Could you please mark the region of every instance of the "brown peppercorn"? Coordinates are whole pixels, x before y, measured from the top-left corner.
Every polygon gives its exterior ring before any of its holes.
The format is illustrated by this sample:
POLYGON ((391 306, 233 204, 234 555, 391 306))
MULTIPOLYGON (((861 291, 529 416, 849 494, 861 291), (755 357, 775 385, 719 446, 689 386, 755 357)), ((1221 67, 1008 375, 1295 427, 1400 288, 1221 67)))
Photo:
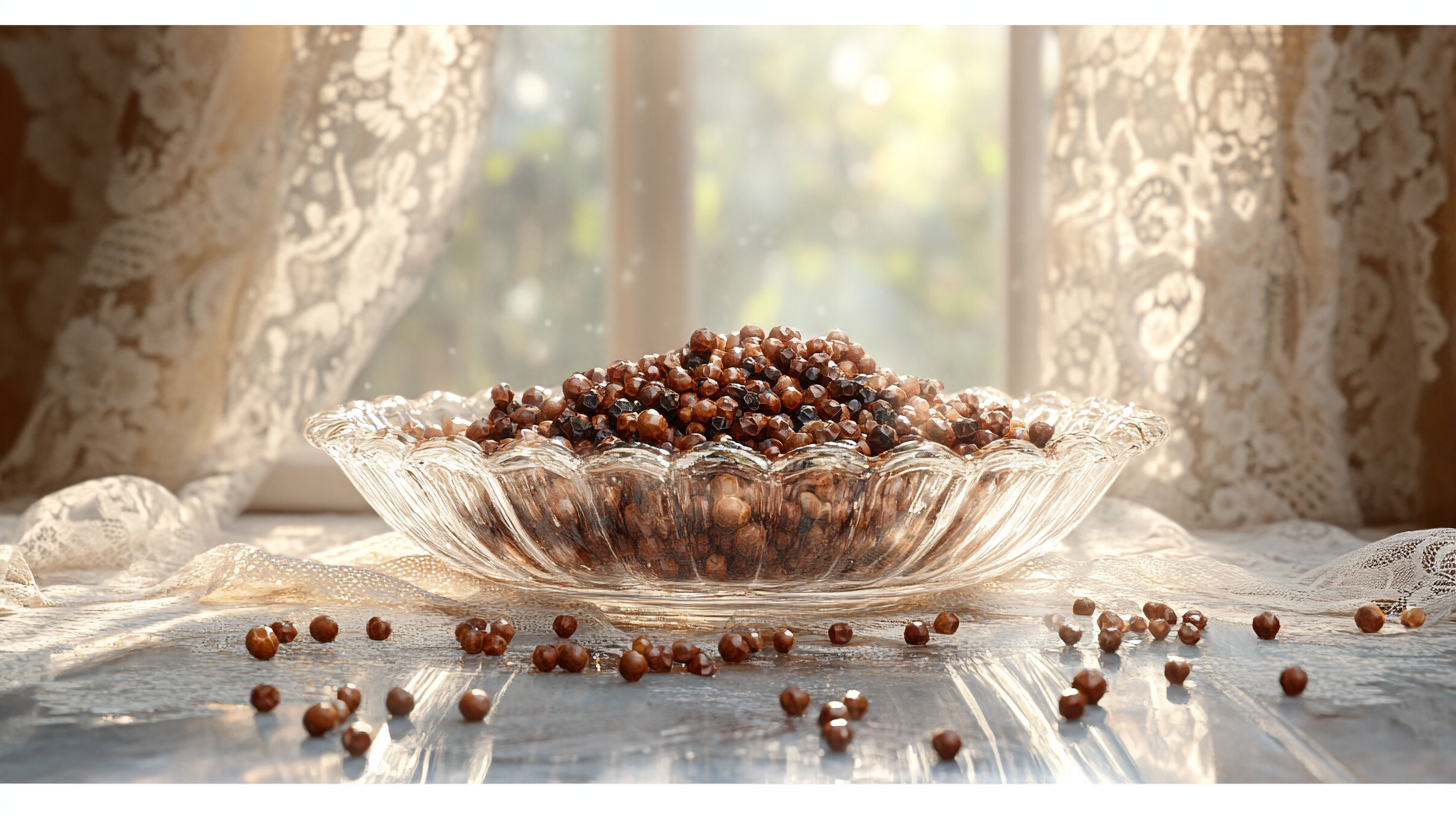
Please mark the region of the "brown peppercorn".
POLYGON ((1281 672, 1279 679, 1280 684, 1285 694, 1291 697, 1299 696, 1306 689, 1308 678, 1306 672, 1298 667, 1288 667, 1281 672))
POLYGON ((263 626, 258 626, 249 630, 245 637, 245 645, 249 653, 259 660, 269 660, 275 656, 279 645, 279 641, 276 635, 270 628, 263 626))
POLYGON ((838 718, 824 724, 821 729, 821 734, 831 751, 840 752, 846 751, 853 738, 853 733, 847 720, 838 718))
POLYGON ((1184 624, 1191 624, 1197 627, 1200 632, 1204 630, 1208 624, 1208 620, 1204 614, 1197 610, 1189 610, 1184 613, 1182 620, 1184 624))
POLYGON ((296 627, 290 622, 275 622, 269 626, 273 631, 281 644, 286 644, 290 643, 296 639, 298 633, 296 627))
POLYGON ((1085 616, 1091 616, 1096 609, 1096 604, 1091 600, 1087 598, 1079 598, 1074 601, 1072 609, 1074 615, 1085 616))
POLYGON ((1126 631, 1127 625, 1120 615, 1110 610, 1106 610, 1099 615, 1097 622, 1098 629, 1114 628, 1120 633, 1126 631))
POLYGON ((695 675, 705 677, 711 676, 718 671, 718 665, 710 656, 700 651, 689 660, 686 666, 688 672, 695 675))
POLYGON ((343 746, 352 757, 361 757, 368 751, 372 743, 372 729, 364 723, 354 723, 343 732, 341 740, 343 746))
POLYGON ((828 631, 829 640, 836 645, 847 645, 852 639, 853 635, 853 631, 851 627, 848 623, 841 622, 831 625, 828 631))
POLYGON ((316 641, 324 643, 332 642, 337 637, 339 629, 337 623, 327 616, 318 616, 311 621, 309 628, 310 634, 316 641))
POLYGON ((1054 430, 1052 426, 1043 421, 1038 420, 1030 424, 1027 428, 1028 437, 1030 442, 1039 448, 1044 448, 1051 438, 1054 430))
POLYGON ((512 641, 516 632, 515 628, 511 621, 503 618, 488 625, 488 633, 501 637, 507 645, 512 641))
POLYGON ((482 722, 490 712, 492 705, 491 697, 481 689, 471 689, 464 694, 458 704, 459 709, 466 721, 471 722, 482 722))
POLYGON ((537 670, 544 673, 549 673, 555 669, 558 662, 558 651, 556 647, 549 645, 538 645, 534 650, 532 656, 532 663, 537 670))
POLYGON ((485 632, 474 629, 469 629, 463 633, 460 640, 460 644, 466 653, 471 655, 480 654, 484 647, 484 643, 487 636, 485 632))
POLYGON ((1098 645, 1105 652, 1111 653, 1117 651, 1122 642, 1122 634, 1118 629, 1111 627, 1107 627, 1100 631, 1098 637, 1098 645))
POLYGON ((1050 613, 1043 618, 1043 624, 1049 629, 1055 631, 1060 629, 1065 622, 1065 617, 1058 613, 1050 613))
POLYGON ((558 664, 566 671, 572 673, 579 673, 583 671, 590 658, 590 652, 577 642, 569 642, 557 648, 558 658, 558 664))
POLYGON ((1170 631, 1170 625, 1164 618, 1155 618, 1148 623, 1148 632, 1156 639, 1161 640, 1167 637, 1170 631))
POLYGON ((1177 634, 1179 639, 1183 644, 1191 646, 1195 645, 1201 640, 1201 633, 1197 626, 1192 623, 1185 623, 1179 627, 1177 634))
POLYGON ((391 636, 392 628, 390 622, 376 616, 367 621, 366 630, 367 634, 370 639, 376 641, 382 641, 387 639, 391 636))
POLYGON ((1422 608, 1408 608, 1403 611, 1401 615, 1400 621, 1406 628, 1418 628, 1422 626, 1427 618, 1422 608))
POLYGON ((662 646, 654 645, 645 652, 644 656, 647 660, 650 671, 654 673, 669 673, 672 669, 673 661, 670 649, 662 646))
POLYGON ((1170 607, 1163 607, 1163 618, 1171 629, 1175 629, 1179 624, 1179 618, 1175 610, 1170 607))
POLYGON ((794 646, 795 640, 794 634, 788 628, 775 633, 773 639, 773 644, 776 651, 781 654, 786 654, 790 652, 794 646))
POLYGON ((489 630, 489 622, 477 617, 473 617, 459 623, 454 631, 458 642, 463 642, 463 638, 466 632, 471 631, 479 631, 483 632, 489 630))
POLYGON ((847 719, 850 717, 847 706, 841 701, 829 701, 822 705, 818 720, 821 726, 826 723, 834 719, 839 718, 847 719))
POLYGON ((751 653, 756 653, 760 651, 764 648, 764 641, 760 632, 756 630, 749 630, 743 634, 743 638, 751 653))
POLYGON ((1150 620, 1163 617, 1163 611, 1167 605, 1157 602, 1149 601, 1143 604, 1142 609, 1144 615, 1150 620))
POLYGON ((728 530, 736 530, 746 525, 751 518, 751 507, 744 500, 732 495, 719 498, 714 504, 713 513, 713 520, 718 526, 728 530))
POLYGON ((1374 633, 1380 631, 1385 622, 1385 616, 1379 607, 1373 604, 1369 604, 1359 608, 1355 616, 1355 623, 1361 631, 1367 633, 1374 633))
POLYGON ((316 704, 308 709, 303 716, 303 725, 312 737, 319 737, 331 730, 339 721, 338 710, 330 700, 316 704))
POLYGON ((1164 670, 1164 674, 1169 683, 1182 686, 1191 672, 1191 665, 1184 659, 1176 656, 1171 658, 1165 663, 1164 670))
POLYGON ((1107 691, 1107 684, 1105 679, 1097 669, 1085 669, 1074 676, 1070 686, 1083 694, 1088 705, 1096 705, 1107 691))
POLYGON ((481 653, 487 656, 499 656, 505 653, 509 642, 501 635, 492 632, 484 634, 481 643, 481 653))
POLYGON ((958 630, 959 624, 959 619, 956 614, 948 612, 943 612, 938 614, 933 623, 933 628, 936 633, 946 635, 953 634, 958 630))
POLYGON ((700 652, 699 648, 687 640, 678 640, 673 643, 671 649, 673 661, 677 663, 686 664, 700 652))
POLYGON ((1138 635, 1148 630, 1148 621, 1140 615, 1133 615, 1127 622, 1127 628, 1138 635))
POLYGON ((406 717, 413 711, 415 704, 414 695, 401 687, 394 687, 387 693, 385 703, 390 714, 395 717, 406 717))
POLYGON ((352 716, 353 712, 345 702, 341 700, 336 699, 331 701, 336 711, 336 723, 341 725, 352 716))
POLYGON ((633 639, 630 648, 635 651, 645 656, 646 652, 655 645, 648 636, 640 636, 633 639))
POLYGON ((749 652, 747 644, 741 635, 729 632, 720 639, 718 646, 721 655, 725 661, 732 663, 740 662, 748 658, 749 652))
POLYGON ((842 699, 842 702, 849 714, 849 718, 855 720, 862 719, 868 708, 868 702, 862 693, 857 690, 848 690, 842 699))
POLYGON ((955 759, 962 747, 962 740, 956 732, 946 729, 936 729, 932 734, 932 747, 943 761, 951 761, 955 759))
POLYGON ((250 698, 250 702, 256 710, 262 713, 269 712, 280 703, 280 695, 278 689, 272 685, 260 684, 253 689, 250 698))
POLYGON ((779 696, 780 705, 788 716, 801 716, 810 704, 810 696, 805 690, 797 686, 789 686, 783 690, 779 696))
POLYGON ((1082 693, 1073 688, 1067 688, 1062 691, 1058 703, 1059 712, 1066 720, 1071 721, 1078 719, 1085 713, 1086 699, 1082 693))
POLYGON ((578 623, 575 617, 570 615, 560 615, 555 618, 553 622, 553 630, 559 638, 565 639, 571 637, 577 629, 578 623))
POLYGON ((362 701, 362 695, 360 690, 354 683, 346 683, 337 690, 336 694, 336 698, 346 704, 350 713, 356 712, 362 701))
POLYGON ((1079 642, 1082 636, 1082 630, 1076 623, 1063 623, 1058 631, 1058 635, 1067 646, 1071 646, 1079 642))
POLYGON ((929 630, 923 622, 917 620, 909 623, 905 626, 904 633, 905 642, 910 645, 926 645, 929 640, 929 630))
POLYGON ((649 670, 647 660, 643 655, 635 651, 627 650, 623 654, 618 663, 618 671, 627 682, 638 682, 649 670))
POLYGON ((1252 627, 1258 638, 1262 640, 1273 640, 1280 629, 1280 620, 1271 612, 1266 611, 1253 618, 1252 627))

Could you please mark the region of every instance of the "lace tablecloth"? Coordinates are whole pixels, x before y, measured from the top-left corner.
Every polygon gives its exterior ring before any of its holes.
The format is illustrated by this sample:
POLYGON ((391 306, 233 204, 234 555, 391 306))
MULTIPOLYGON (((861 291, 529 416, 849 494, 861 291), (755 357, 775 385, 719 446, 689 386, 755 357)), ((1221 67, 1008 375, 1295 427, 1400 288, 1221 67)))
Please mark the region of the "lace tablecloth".
MULTIPOLYGON (((368 516, 245 516, 222 531, 213 548, 162 583, 79 572, 40 576, 38 591, 50 605, 12 605, 0 619, 0 781, 745 781, 1015 782, 1020 781, 1445 781, 1456 777, 1456 626, 1436 621, 1411 632, 1392 622, 1379 635, 1360 635, 1348 615, 1279 613, 1284 625, 1276 642, 1257 641, 1248 623, 1258 607, 1225 600, 1227 585, 1191 594, 1174 582, 1138 593, 1137 584, 1167 570, 1213 583, 1244 572, 1274 580, 1295 576, 1377 538, 1312 523, 1287 523, 1234 533, 1194 535, 1138 505, 1109 498, 1054 552, 992 587, 915 602, 926 621, 944 609, 961 614, 960 632, 915 649, 902 642, 903 619, 856 620, 853 644, 832 647, 824 634, 829 621, 807 614, 784 621, 799 634, 791 656, 760 653, 707 679, 676 672, 626 684, 615 671, 615 657, 637 631, 619 631, 587 607, 572 609, 595 659, 582 675, 535 674, 528 658, 535 645, 555 641, 548 623, 560 610, 444 568, 368 516), (1202 607, 1212 621, 1197 647, 1130 637, 1115 655, 1101 653, 1091 636, 1066 649, 1039 618, 1085 590, 1126 614, 1145 599, 1202 607), (826 753, 812 717, 785 719, 776 696, 789 683, 806 688, 817 706, 855 687, 871 702, 846 754, 826 753), (301 712, 346 681, 364 690, 358 718, 380 728, 366 757, 347 758, 337 734, 310 739, 301 727, 301 712), (343 634, 327 646, 303 636, 268 663, 250 658, 241 637, 250 626, 283 618, 301 624, 320 612, 339 620, 343 634), (465 656, 453 639, 453 626, 466 612, 513 617, 519 633, 504 657, 465 656), (1078 722, 1062 722, 1056 714, 1056 694, 1081 667, 1101 667, 1109 693, 1078 722), (454 704, 472 686, 488 691, 496 703, 485 724, 463 723, 454 704), (938 726, 957 730, 966 746, 955 762, 938 762, 929 735, 938 726), (413 690, 418 706, 408 719, 389 719, 382 697, 395 684, 413 690), (271 714, 257 715, 248 704, 249 690, 262 681, 279 687, 284 702, 271 714), (1302 698, 1284 698, 1276 680, 1282 667, 1305 667, 1311 681, 1302 698), (1188 657, 1194 670, 1185 687, 1169 687, 1161 668, 1172 653, 1188 657), (390 640, 372 643, 362 629, 375 613, 394 621, 390 640)), ((715 652, 716 632, 650 631, 657 640, 686 636, 715 652)), ((13 540, 16 518, 0 516, 0 542, 13 540)), ((24 580, 13 557, 8 580, 12 599, 24 580)))

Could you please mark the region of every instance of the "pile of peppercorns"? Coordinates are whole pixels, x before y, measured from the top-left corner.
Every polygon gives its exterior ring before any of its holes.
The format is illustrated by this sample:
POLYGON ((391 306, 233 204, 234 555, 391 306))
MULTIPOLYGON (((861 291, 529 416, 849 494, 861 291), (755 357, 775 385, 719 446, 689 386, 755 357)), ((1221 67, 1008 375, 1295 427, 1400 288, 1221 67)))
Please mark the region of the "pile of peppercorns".
POLYGON ((904 376, 881 367, 841 330, 805 341, 796 328, 780 326, 767 331, 751 323, 725 336, 698 328, 683 348, 572 374, 555 395, 536 385, 518 394, 505 382, 491 388, 492 412, 461 429, 453 419, 448 428, 409 421, 400 429, 418 440, 462 432, 489 454, 505 443, 529 434, 562 439, 578 454, 634 443, 683 452, 708 441, 743 445, 772 460, 810 444, 848 442, 866 456, 879 455, 907 441, 924 439, 968 456, 1000 439, 1018 439, 1044 448, 1054 434, 1051 424, 1015 418, 1009 405, 983 404, 971 390, 946 395, 941 381, 904 376))

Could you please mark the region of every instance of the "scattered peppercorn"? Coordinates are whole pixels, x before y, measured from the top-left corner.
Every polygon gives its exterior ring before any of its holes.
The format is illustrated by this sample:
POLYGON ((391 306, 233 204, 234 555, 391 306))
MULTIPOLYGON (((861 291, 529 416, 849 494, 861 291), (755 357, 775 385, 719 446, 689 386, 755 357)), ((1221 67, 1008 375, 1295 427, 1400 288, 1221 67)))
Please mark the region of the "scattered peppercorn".
POLYGON ((337 690, 336 695, 337 699, 345 703, 350 713, 356 712, 362 701, 362 695, 360 690, 354 683, 346 683, 337 690))
POLYGON ((1092 615, 1096 608, 1096 604, 1091 599, 1085 598, 1079 598, 1074 601, 1072 609, 1074 615, 1084 616, 1088 616, 1092 615))
POLYGON ((746 642, 740 634, 730 632, 723 635, 718 644, 720 654, 726 662, 736 663, 747 659, 749 655, 749 650, 746 642))
POLYGON ((249 630, 245 637, 245 645, 248 652, 257 659, 265 661, 275 656, 279 645, 279 640, 274 632, 270 628, 263 626, 258 626, 249 630))
POLYGON ((1299 696, 1305 690, 1308 679, 1306 672, 1298 667, 1288 667, 1281 672, 1279 680, 1285 695, 1292 697, 1299 696))
POLYGON ((1116 613, 1106 609, 1098 618, 1096 623, 1099 630, 1109 628, 1113 628, 1121 632, 1126 631, 1127 625, 1125 621, 1116 613))
POLYGON ((310 634, 316 641, 324 643, 332 642, 337 637, 339 629, 337 623, 327 616, 318 616, 311 621, 309 628, 310 634))
POLYGON ((1071 683, 1072 687, 1083 694, 1088 705, 1096 705, 1108 690, 1106 681, 1099 671, 1094 669, 1086 669, 1075 675, 1071 683))
POLYGON ((1170 632, 1170 625, 1164 618, 1155 618, 1148 623, 1148 631, 1156 640, 1164 640, 1170 632))
POLYGON ((553 622, 553 629, 558 637, 563 639, 570 638, 577 629, 578 623, 575 617, 570 615, 558 615, 553 622))
POLYGON ((481 645, 481 653, 487 656, 499 656, 505 653, 508 645, 508 640, 504 637, 493 632, 483 634, 481 645))
POLYGON ((463 638, 466 632, 471 631, 478 631, 483 632, 488 630, 490 625, 488 621, 478 617, 473 617, 459 623, 454 631, 458 642, 463 642, 463 638))
POLYGON ((862 719, 867 711, 868 707, 868 702, 862 693, 857 690, 848 690, 842 699, 842 702, 848 712, 850 719, 855 720, 862 719))
POLYGON ((849 714, 848 707, 841 701, 836 701, 825 702, 821 708, 818 720, 821 726, 834 719, 840 718, 845 719, 849 719, 849 714))
POLYGON ((959 626, 959 619, 956 614, 948 612, 941 612, 935 619, 933 625, 934 631, 939 634, 948 635, 956 633, 959 626))
POLYGON ((935 729, 932 734, 932 747, 943 761, 953 761, 963 746, 961 739, 956 732, 946 729, 935 729))
POLYGON ((458 704, 459 709, 466 721, 471 722, 479 722, 484 720, 491 710, 492 702, 490 696, 481 689, 471 689, 464 694, 458 704))
POLYGON ((836 645, 847 645, 852 639, 853 635, 853 631, 851 627, 848 623, 841 622, 831 625, 828 631, 829 640, 836 645))
POLYGON ((760 632, 756 630, 749 630, 742 635, 748 648, 751 653, 756 653, 760 651, 764 648, 764 641, 760 632))
POLYGON ((489 624, 488 633, 499 636, 505 641, 507 645, 512 641, 516 632, 514 625, 508 619, 501 619, 493 623, 489 624))
POLYGON ((280 694, 276 687, 266 684, 261 684, 252 689, 250 701, 254 708, 261 713, 268 713, 280 703, 280 694))
POLYGON ((776 651, 781 654, 786 654, 792 650, 795 642, 794 634, 790 630, 784 629, 775 633, 773 639, 773 644, 776 651))
POLYGON ((1197 644, 1201 638, 1201 633, 1197 626, 1191 622, 1182 624, 1177 631, 1178 638, 1183 644, 1191 646, 1197 644))
POLYGON ((805 690, 797 686, 787 686, 779 696, 779 702, 787 716, 801 716, 810 704, 810 696, 805 690))
POLYGON ((352 757, 360 757, 367 753, 372 742, 372 730, 368 725, 361 723, 354 723, 343 732, 341 740, 344 747, 352 757))
POLYGON ((269 626, 274 632, 280 643, 287 644, 296 639, 298 633, 296 627, 290 622, 275 622, 269 626))
POLYGON ((1367 633, 1374 633, 1380 631, 1385 622, 1385 616, 1379 607, 1373 604, 1369 604, 1359 608, 1355 616, 1355 622, 1361 631, 1367 633))
POLYGON ((1208 621, 1206 617, 1200 611, 1194 610, 1189 610, 1184 613, 1182 620, 1184 624, 1190 624, 1197 627, 1200 632, 1206 628, 1208 621))
POLYGON ((386 708, 393 717, 406 717, 413 711, 415 704, 414 696, 408 691, 401 687, 394 687, 386 694, 386 708))
POLYGON ((623 654, 618 663, 618 670, 622 677, 629 682, 638 682, 649 670, 647 660, 643 655, 635 651, 627 650, 623 654))
POLYGON ((303 725, 312 737, 319 737, 331 730, 338 722, 338 710, 330 700, 316 704, 308 709, 303 716, 303 725))
POLYGON ((1182 686, 1191 672, 1191 665, 1184 659, 1180 657, 1174 656, 1165 663, 1164 670, 1164 674, 1169 683, 1182 686))
POLYGON ((654 673, 667 673, 671 671, 674 662, 669 648, 655 645, 648 649, 644 655, 648 662, 649 669, 654 673))
POLYGON ((462 634, 460 641, 461 648, 467 653, 472 655, 480 654, 483 649, 487 635, 484 631, 473 629, 469 629, 462 634))
POLYGON ((905 626, 904 633, 905 642, 910 645, 926 645, 929 640, 929 630, 923 622, 917 620, 909 623, 905 626))
POLYGON ((558 661, 558 650, 552 645, 537 645, 534 650, 532 656, 533 666, 542 673, 550 673, 556 668, 558 661))
POLYGON ((1262 640, 1274 640, 1280 629, 1280 620, 1271 612, 1266 611, 1252 619, 1252 627, 1257 637, 1262 640))
POLYGON ((1141 616, 1137 615, 1133 615, 1127 622, 1128 629, 1137 634, 1147 631, 1149 625, 1147 620, 1141 616))
POLYGON ((831 751, 840 752, 846 751, 853 738, 853 732, 847 720, 841 718, 837 718, 824 724, 821 729, 821 734, 831 751))
POLYGON ((688 640, 678 640, 673 643, 671 648, 673 661, 677 663, 686 664, 700 652, 699 648, 688 640))
POLYGON ((645 656, 646 652, 654 646, 654 642, 648 637, 644 636, 640 636, 632 640, 631 649, 645 656))
POLYGON ((1079 642, 1082 636, 1082 630, 1076 623, 1063 623, 1058 632, 1060 638, 1067 646, 1071 646, 1079 642))
POLYGON ((1098 637, 1098 645, 1105 652, 1111 653, 1117 651, 1122 642, 1122 634, 1118 629, 1111 627, 1100 630, 1098 637))
POLYGON ((1086 698, 1082 693, 1072 688, 1062 690, 1058 704, 1059 713, 1068 721, 1078 720, 1085 712, 1086 698))
POLYGON ((558 658, 558 664, 566 671, 572 673, 579 673, 583 671, 590 658, 590 653, 585 647, 575 642, 569 642, 557 648, 558 658))
POLYGON ((688 662, 686 668, 688 672, 698 676, 706 677, 711 676, 718 671, 718 665, 710 656, 700 651, 691 658, 688 662))
POLYGON ((1400 621, 1406 628, 1419 628, 1425 623, 1426 615, 1422 609, 1418 608, 1408 608, 1402 612, 1400 621))
POLYGON ((368 621, 366 627, 367 634, 370 639, 376 641, 382 641, 387 639, 391 636, 392 628, 390 622, 375 616, 368 621))

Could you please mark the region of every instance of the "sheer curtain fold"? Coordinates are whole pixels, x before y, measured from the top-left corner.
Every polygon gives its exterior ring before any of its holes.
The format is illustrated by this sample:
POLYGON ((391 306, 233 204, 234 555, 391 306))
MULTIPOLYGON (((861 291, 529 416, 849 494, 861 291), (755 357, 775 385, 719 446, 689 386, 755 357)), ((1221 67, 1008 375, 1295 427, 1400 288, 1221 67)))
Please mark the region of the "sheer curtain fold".
POLYGON ((0 379, 6 394, 0 434, 0 499, 13 509, 51 491, 22 525, 26 555, 36 568, 82 560, 108 562, 107 547, 133 547, 170 512, 184 529, 209 530, 242 508, 268 467, 310 413, 339 401, 383 332, 416 297, 453 218, 485 120, 494 30, 459 27, 222 27, 15 29, 0 32, 0 163, 5 163, 0 235, 0 379), (85 525, 106 525, 104 506, 138 516, 132 534, 111 523, 109 538, 85 525))
POLYGON ((1168 443, 1133 466, 1114 489, 1194 526, 1226 526, 1306 517, 1345 525, 1452 521, 1456 516, 1456 435, 1449 420, 1454 376, 1450 325, 1456 313, 1456 239, 1449 193, 1456 169, 1456 28, 1079 27, 1059 30, 1063 71, 1051 141, 1047 287, 1043 299, 1043 371, 1048 388, 1135 400, 1170 418, 1174 431, 1168 443))

